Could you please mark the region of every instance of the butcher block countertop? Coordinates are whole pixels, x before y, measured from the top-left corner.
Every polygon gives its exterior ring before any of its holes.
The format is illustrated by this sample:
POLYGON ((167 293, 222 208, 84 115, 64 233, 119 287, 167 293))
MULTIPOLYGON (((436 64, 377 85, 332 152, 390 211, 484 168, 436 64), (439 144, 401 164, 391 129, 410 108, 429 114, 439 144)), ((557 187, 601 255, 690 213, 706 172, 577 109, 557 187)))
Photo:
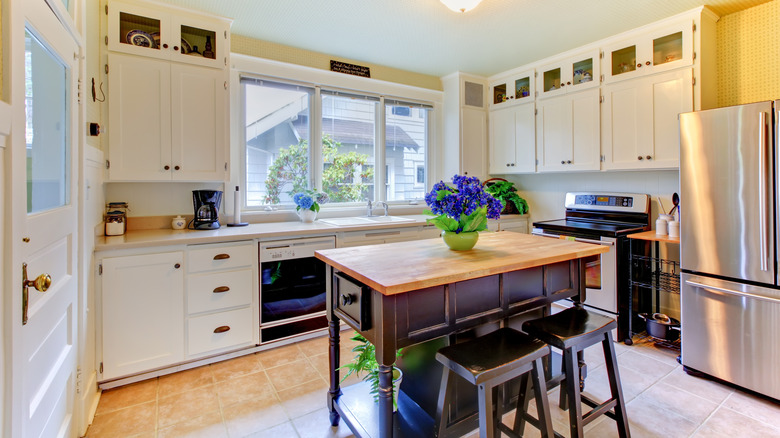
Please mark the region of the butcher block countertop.
POLYGON ((321 250, 315 252, 316 257, 346 274, 385 295, 391 295, 496 274, 546 265, 608 252, 608 247, 598 245, 504 231, 480 233, 479 240, 474 248, 468 251, 451 251, 440 238, 366 246, 321 250))

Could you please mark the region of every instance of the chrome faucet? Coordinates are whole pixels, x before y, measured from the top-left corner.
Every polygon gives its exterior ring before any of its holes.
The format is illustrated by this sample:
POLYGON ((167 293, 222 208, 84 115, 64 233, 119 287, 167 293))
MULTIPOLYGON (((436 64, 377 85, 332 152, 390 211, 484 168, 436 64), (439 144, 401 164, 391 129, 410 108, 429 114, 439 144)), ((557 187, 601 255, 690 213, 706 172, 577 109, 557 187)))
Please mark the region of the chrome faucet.
POLYGON ((386 202, 382 201, 377 201, 372 204, 372 202, 370 199, 366 199, 367 203, 367 216, 369 217, 373 216, 373 209, 375 206, 382 205, 384 209, 384 216, 388 216, 388 206, 386 202))

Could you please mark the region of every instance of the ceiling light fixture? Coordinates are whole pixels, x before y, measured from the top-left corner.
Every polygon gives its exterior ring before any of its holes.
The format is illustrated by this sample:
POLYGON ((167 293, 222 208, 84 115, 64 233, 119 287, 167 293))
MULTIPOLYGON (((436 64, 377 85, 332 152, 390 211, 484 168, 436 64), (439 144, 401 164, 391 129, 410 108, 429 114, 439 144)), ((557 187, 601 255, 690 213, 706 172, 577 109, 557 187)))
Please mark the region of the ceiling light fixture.
POLYGON ((482 0, 440 0, 443 4, 453 11, 458 12, 464 13, 476 7, 482 0))

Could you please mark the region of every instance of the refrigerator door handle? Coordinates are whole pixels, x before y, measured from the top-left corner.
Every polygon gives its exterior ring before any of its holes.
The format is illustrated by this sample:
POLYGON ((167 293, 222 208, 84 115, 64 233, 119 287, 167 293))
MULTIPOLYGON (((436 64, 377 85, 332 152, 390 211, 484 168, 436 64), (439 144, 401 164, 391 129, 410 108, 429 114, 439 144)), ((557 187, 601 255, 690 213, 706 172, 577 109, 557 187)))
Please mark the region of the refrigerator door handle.
POLYGON ((760 222, 759 226, 760 254, 760 268, 763 272, 768 270, 768 224, 766 210, 767 173, 766 168, 767 153, 766 148, 766 113, 760 110, 759 115, 759 176, 759 216, 760 222))
POLYGON ((684 281, 690 285, 699 288, 707 290, 712 292, 724 294, 732 295, 745 298, 756 299, 770 302, 775 303, 780 303, 780 299, 776 298, 768 297, 761 295, 724 288, 705 284, 689 280, 684 281))

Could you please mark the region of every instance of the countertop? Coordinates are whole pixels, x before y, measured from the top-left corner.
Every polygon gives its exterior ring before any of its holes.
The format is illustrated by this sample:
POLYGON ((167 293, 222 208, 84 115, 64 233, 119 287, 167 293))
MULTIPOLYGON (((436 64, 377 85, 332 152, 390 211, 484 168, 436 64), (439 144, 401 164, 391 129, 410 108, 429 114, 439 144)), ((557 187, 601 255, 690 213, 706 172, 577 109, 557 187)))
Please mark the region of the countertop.
POLYGON ((390 295, 491 275, 550 264, 608 252, 608 247, 604 246, 505 231, 498 233, 481 233, 475 248, 468 251, 450 251, 440 238, 366 246, 321 250, 315 252, 316 257, 321 260, 385 295, 390 295))
POLYGON ((649 230, 651 231, 646 231, 627 235, 627 237, 631 239, 635 239, 653 241, 660 242, 673 243, 680 244, 680 237, 670 237, 667 235, 659 235, 653 230, 649 230))
MULTIPOLYGON (((216 230, 184 230, 162 229, 133 230, 119 236, 97 236, 95 240, 95 252, 176 245, 215 243, 223 243, 251 239, 278 239, 328 235, 333 235, 344 232, 406 228, 426 225, 426 220, 432 216, 422 214, 398 216, 411 220, 399 222, 381 222, 365 224, 342 226, 329 225, 318 220, 312 223, 305 223, 298 221, 257 223, 242 227, 228 227, 224 225, 216 230)), ((527 217, 524 215, 506 215, 501 218, 505 220, 527 217)))

